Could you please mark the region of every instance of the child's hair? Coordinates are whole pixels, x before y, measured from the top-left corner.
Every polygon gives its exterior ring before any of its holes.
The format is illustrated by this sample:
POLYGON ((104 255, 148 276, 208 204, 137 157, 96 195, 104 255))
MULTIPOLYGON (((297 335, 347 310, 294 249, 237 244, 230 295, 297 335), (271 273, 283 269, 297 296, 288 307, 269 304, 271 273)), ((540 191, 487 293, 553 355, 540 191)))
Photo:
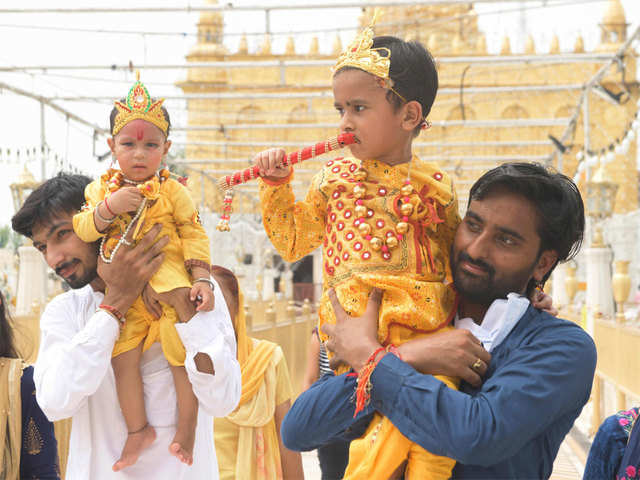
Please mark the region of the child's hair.
MULTIPOLYGON (((115 124, 115 120, 119 112, 115 106, 114 106, 110 114, 110 132, 113 136, 113 131, 115 124)), ((168 126, 167 127, 166 138, 168 138, 170 132, 171 124, 169 113, 163 104, 161 107, 164 117, 167 122, 168 126)), ((126 99, 121 97, 120 102, 122 103, 126 103, 126 99)), ((153 103, 157 99, 152 99, 153 103)))
MULTIPOLYGON (((389 49, 390 62, 389 76, 393 82, 393 89, 408 101, 418 101, 422 107, 422 118, 426 119, 430 112, 435 99, 438 88, 438 75, 433 57, 421 43, 416 41, 407 42, 392 36, 378 36, 373 39, 372 49, 383 49, 378 51, 382 56, 386 55, 385 49, 389 49)), ((403 104, 403 100, 390 89, 387 94, 387 98, 397 111, 403 104)), ((347 66, 335 73, 356 68, 347 66)), ((421 125, 416 128, 415 134, 420 132, 421 125)))

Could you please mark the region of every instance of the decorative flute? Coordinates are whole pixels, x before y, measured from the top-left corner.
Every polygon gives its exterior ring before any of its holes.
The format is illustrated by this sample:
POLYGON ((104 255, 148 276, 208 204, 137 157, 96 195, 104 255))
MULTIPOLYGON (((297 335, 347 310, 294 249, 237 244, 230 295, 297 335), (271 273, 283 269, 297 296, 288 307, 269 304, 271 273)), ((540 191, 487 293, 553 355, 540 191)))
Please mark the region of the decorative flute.
MULTIPOLYGON (((220 220, 217 226, 217 231, 230 231, 229 223, 232 210, 233 192, 232 187, 259 178, 259 167, 256 165, 223 177, 218 180, 218 187, 224 195, 223 204, 223 212, 220 220)), ((291 166, 334 150, 340 149, 357 141, 354 133, 343 133, 330 139, 288 154, 284 159, 282 163, 283 166, 291 166)))

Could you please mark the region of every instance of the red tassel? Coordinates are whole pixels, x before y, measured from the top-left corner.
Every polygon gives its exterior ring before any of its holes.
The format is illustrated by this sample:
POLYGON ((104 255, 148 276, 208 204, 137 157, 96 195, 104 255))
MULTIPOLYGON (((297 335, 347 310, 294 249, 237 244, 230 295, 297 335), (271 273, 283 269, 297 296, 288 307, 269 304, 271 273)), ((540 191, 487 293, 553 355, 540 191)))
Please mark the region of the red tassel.
POLYGON ((372 387, 370 380, 370 378, 378 362, 376 360, 377 355, 381 352, 386 351, 385 347, 380 347, 368 358, 367 362, 358 375, 357 384, 355 395, 356 399, 356 408, 354 414, 354 418, 370 403, 370 394, 372 387))

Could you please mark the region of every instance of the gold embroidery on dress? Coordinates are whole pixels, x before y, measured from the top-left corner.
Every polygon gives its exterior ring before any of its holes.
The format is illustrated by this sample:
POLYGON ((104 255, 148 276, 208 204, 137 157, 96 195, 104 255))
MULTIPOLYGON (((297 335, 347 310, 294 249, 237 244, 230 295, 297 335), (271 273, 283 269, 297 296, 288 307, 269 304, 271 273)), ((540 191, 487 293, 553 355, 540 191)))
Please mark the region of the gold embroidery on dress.
POLYGON ((36 455, 41 453, 44 442, 36 424, 32 417, 31 419, 30 417, 27 427, 26 435, 23 435, 23 449, 30 455, 36 455))

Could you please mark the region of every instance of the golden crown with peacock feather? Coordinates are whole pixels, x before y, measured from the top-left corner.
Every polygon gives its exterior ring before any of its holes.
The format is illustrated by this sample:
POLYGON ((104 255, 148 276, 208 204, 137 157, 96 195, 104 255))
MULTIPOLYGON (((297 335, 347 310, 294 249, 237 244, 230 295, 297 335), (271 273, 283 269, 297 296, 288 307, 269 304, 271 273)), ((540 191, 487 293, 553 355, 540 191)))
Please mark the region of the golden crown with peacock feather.
POLYGON ((167 136, 169 124, 165 117, 162 107, 164 99, 154 101, 150 95, 146 87, 140 80, 139 70, 136 74, 136 81, 130 89, 124 103, 117 100, 114 105, 118 112, 115 119, 112 134, 115 136, 125 125, 134 120, 141 119, 149 122, 158 127, 167 136))

